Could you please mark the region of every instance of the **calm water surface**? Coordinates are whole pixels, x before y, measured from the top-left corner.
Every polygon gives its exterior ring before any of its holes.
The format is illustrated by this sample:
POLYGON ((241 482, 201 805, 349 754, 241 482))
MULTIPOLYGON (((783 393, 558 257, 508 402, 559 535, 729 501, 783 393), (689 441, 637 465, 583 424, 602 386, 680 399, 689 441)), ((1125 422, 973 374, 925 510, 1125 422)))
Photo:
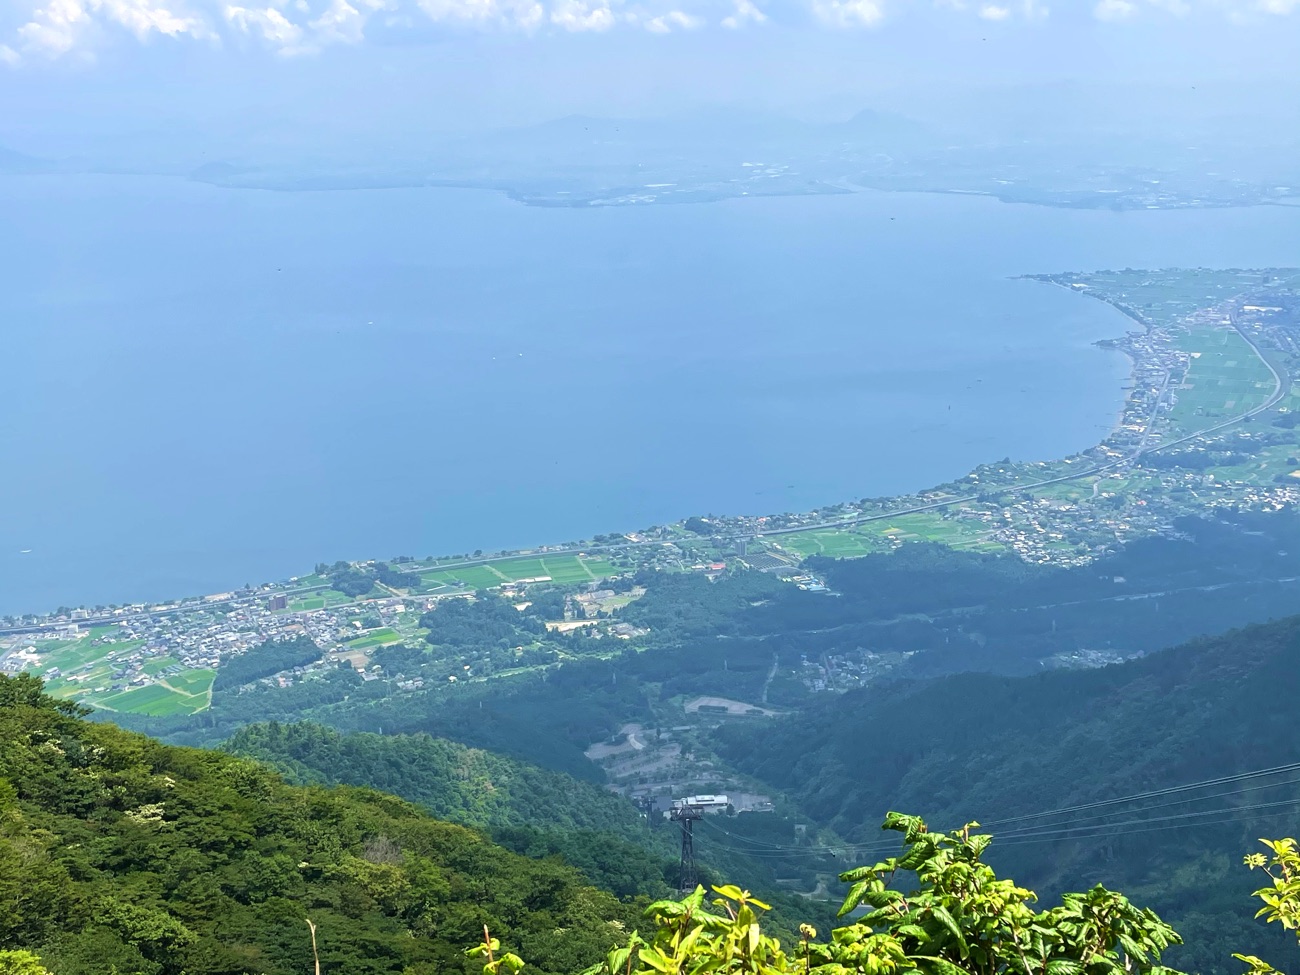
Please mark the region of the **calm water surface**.
POLYGON ((493 194, 461 191, 237 192, 152 177, 0 178, 0 457, 0 613, 197 593, 304 572, 318 560, 516 547, 644 526, 697 513, 777 512, 931 486, 992 458, 1054 458, 1094 443, 1115 420, 1129 363, 1090 344, 1123 331, 1127 320, 1106 306, 1011 275, 1116 266, 1250 266, 1300 264, 1300 212, 1279 208, 1117 214, 1010 206, 979 198, 890 194, 738 201, 709 205, 585 210, 525 208, 493 194))

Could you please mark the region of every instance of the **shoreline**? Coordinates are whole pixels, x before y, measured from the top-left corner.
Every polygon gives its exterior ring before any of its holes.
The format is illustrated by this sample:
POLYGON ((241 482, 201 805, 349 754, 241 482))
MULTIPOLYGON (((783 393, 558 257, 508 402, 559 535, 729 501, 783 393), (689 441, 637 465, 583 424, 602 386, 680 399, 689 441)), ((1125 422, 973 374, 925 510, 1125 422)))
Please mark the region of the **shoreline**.
POLYGON ((1127 410, 1137 383, 1140 361, 1135 352, 1124 344, 1124 340, 1137 332, 1149 335, 1153 327, 1151 323, 1143 320, 1134 313, 1099 294, 1091 293, 1085 289, 1072 288, 1050 276, 1024 275, 1017 279, 1034 281, 1058 288, 1072 295, 1091 298, 1112 307, 1137 328, 1129 329, 1117 337, 1097 339, 1090 343, 1094 347, 1108 351, 1118 352, 1127 359, 1129 366, 1127 381, 1121 388, 1123 395, 1113 423, 1105 437, 1088 449, 1096 449, 1114 437, 1122 430, 1127 410))
MULTIPOLYGON (((52 681, 53 693, 124 714, 191 714, 206 709, 190 689, 209 685, 225 660, 273 641, 306 637, 325 655, 324 669, 346 663, 368 680, 380 679, 372 655, 378 647, 423 640, 429 610, 488 588, 507 603, 564 598, 564 621, 550 608, 546 630, 563 630, 572 605, 593 638, 631 639, 646 632, 617 619, 617 609, 655 583, 648 577, 677 572, 713 580, 728 572, 755 571, 814 593, 828 592, 817 558, 885 557, 912 542, 946 546, 955 554, 1079 570, 1139 539, 1188 537, 1181 518, 1212 519, 1223 506, 1263 512, 1300 504, 1300 473, 1280 457, 1300 449, 1300 433, 1285 415, 1300 416, 1300 394, 1286 400, 1299 359, 1269 361, 1273 349, 1297 351, 1292 330, 1300 320, 1272 320, 1270 305, 1300 302, 1300 270, 1222 271, 1164 269, 1160 271, 1103 271, 1038 277, 1104 299, 1144 329, 1099 343, 1128 353, 1138 378, 1124 396, 1126 421, 1118 435, 1058 461, 984 463, 960 480, 917 494, 868 499, 774 517, 698 517, 626 535, 610 534, 567 545, 436 559, 319 564, 311 576, 187 600, 26 619, 21 626, 0 629, 0 670, 37 673, 52 681), (1251 367, 1225 388, 1221 385, 1238 364, 1249 345, 1251 367), (1247 421, 1286 402, 1274 422, 1251 426, 1247 421), (1144 456, 1166 450, 1166 461, 1143 462, 1144 456), (1260 290, 1276 284, 1278 301, 1260 290)), ((397 680, 397 691, 418 691, 424 682, 397 680)))
MULTIPOLYGON (((1098 450, 1122 429, 1131 401, 1140 362, 1135 352, 1123 344, 1124 339, 1135 334, 1149 334, 1152 326, 1124 308, 1102 296, 1069 287, 1054 276, 1026 274, 1010 278, 1054 286, 1070 294, 1094 298, 1115 309, 1136 326, 1116 337, 1089 341, 1089 347, 1122 352, 1130 362, 1127 382, 1121 385, 1121 401, 1113 423, 1106 437, 1073 453, 1045 461, 1020 463, 1068 463, 1098 450)), ((662 537, 640 541, 629 539, 633 532, 620 536, 624 541, 613 543, 570 541, 500 551, 489 556, 454 560, 444 556, 429 560, 416 560, 425 572, 483 566, 522 558, 594 553, 615 554, 633 549, 663 545, 662 537)), ((812 530, 843 527, 939 509, 976 499, 978 494, 954 496, 845 519, 743 533, 752 537, 765 538, 812 530)), ((147 606, 136 615, 175 613, 212 606, 214 598, 250 591, 246 586, 227 593, 206 594, 188 599, 169 598, 133 601, 130 606, 147 606)), ((909 493, 869 499, 884 505, 910 498, 924 498, 975 473, 969 470, 943 485, 930 485, 909 493)), ((251 591, 291 594, 306 591, 291 584, 303 576, 294 576, 290 585, 272 582, 257 583, 251 591)), ((0 628, 0 636, 42 631, 61 625, 56 617, 52 622, 0 628)), ((1076 479, 1106 468, 1100 467, 1023 485, 1023 490, 1076 479)), ((83 622, 116 622, 133 618, 129 615, 104 615, 83 622)), ((675 529, 686 522, 686 518, 653 527, 659 532, 675 529)), ((773 515, 722 517, 764 522, 773 515)), ((855 502, 836 501, 810 510, 838 507, 855 502)), ((352 560, 353 565, 371 564, 381 559, 352 560)), ((49 620, 54 614, 20 614, 49 620)))

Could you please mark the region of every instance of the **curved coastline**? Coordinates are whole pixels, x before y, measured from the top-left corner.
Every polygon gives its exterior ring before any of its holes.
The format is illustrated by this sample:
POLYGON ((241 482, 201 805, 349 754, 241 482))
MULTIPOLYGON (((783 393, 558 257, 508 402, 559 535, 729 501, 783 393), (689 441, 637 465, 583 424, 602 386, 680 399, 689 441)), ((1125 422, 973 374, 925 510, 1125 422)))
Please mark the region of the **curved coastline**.
MULTIPOLYGON (((1262 404, 1213 426, 1173 440, 1138 449, 1118 457, 1058 476, 1001 486, 997 493, 1030 490, 1090 477, 1131 464, 1143 455, 1170 448, 1243 421, 1274 406, 1286 392, 1283 379, 1255 343, 1243 333, 1244 337, 1272 374, 1275 381, 1275 390, 1262 404)), ((801 532, 843 528, 930 511, 979 500, 981 493, 959 494, 864 515, 772 529, 749 529, 730 537, 734 540, 745 537, 774 537, 801 532)), ((549 556, 602 553, 613 554, 641 547, 663 545, 662 539, 640 540, 625 536, 625 540, 614 544, 572 543, 501 552, 485 557, 438 563, 438 569, 458 569, 492 564, 543 553, 549 556)), ((1153 326, 1130 309, 1101 295, 1069 287, 1047 276, 1024 275, 1020 277, 1054 285, 1072 294, 1093 298, 1113 307, 1149 335, 1153 326)), ((1140 360, 1134 350, 1123 345, 1122 338, 1096 340, 1092 345, 1124 352, 1132 364, 1131 377, 1135 377, 1140 360)), ((50 625, 38 623, 0 628, 0 634, 39 633, 48 629, 50 625)), ((1060 460, 1066 463, 1081 459, 1105 446, 1103 441, 1060 460)), ((83 620, 85 625, 130 620, 131 616, 114 615, 83 620)), ((183 603, 164 610, 154 607, 149 610, 149 615, 185 612, 192 604, 183 603)), ((281 589, 282 594, 290 596, 310 592, 323 586, 281 589)), ((1124 398, 1120 420, 1132 402, 1131 390, 1124 398)), ((918 492, 912 497, 922 497, 935 490, 918 492)))
MULTIPOLYGON (((539 404, 622 416, 620 435, 649 408, 656 412, 640 445, 609 438, 610 424, 599 420, 590 427, 595 440, 571 446, 605 448, 559 459, 561 466, 589 468, 595 477, 552 476, 551 465, 560 453, 506 447, 494 453, 513 455, 507 477, 537 482, 518 490, 495 487, 512 484, 457 436, 455 428, 504 431, 514 424, 541 424, 571 443, 559 424, 567 414, 523 413, 493 407, 475 410, 476 423, 448 423, 447 405, 472 404, 474 400, 428 395, 444 378, 432 372, 440 359, 495 385, 495 390, 533 389, 527 368, 510 368, 484 354, 502 349, 456 347, 467 328, 456 320, 430 344, 416 327, 420 321, 394 322, 402 308, 381 309, 370 292, 400 293, 412 282, 408 274, 365 291, 356 319, 334 329, 334 317, 352 317, 350 299, 340 314, 335 298, 361 292, 351 283, 306 305, 303 269, 335 254, 307 252, 278 276, 279 256, 257 252, 239 262, 260 276, 241 282, 245 286, 272 286, 273 290, 251 294, 237 310, 269 308, 276 320, 267 322, 264 358, 282 362, 263 384, 296 394, 256 398, 257 413, 198 433, 214 433, 220 446, 240 419, 257 440, 254 451, 237 446, 236 455, 220 463, 205 461, 202 471, 190 471, 185 457, 152 473, 144 460, 109 464, 94 473, 105 486, 95 504, 82 504, 79 492, 65 491, 68 503, 55 521, 35 492, 25 487, 9 492, 16 510, 30 510, 29 524, 6 536, 9 552, 34 547, 36 555, 5 557, 3 569, 10 581, 7 611, 20 612, 32 606, 53 608, 66 592, 91 601, 131 601, 172 592, 209 592, 250 579, 285 578, 322 556, 362 557, 376 550, 450 552, 517 547, 519 540, 579 538, 591 531, 670 522, 686 513, 719 510, 757 516, 767 511, 813 512, 828 499, 869 496, 904 498, 999 457, 1058 458, 1087 452, 1116 429, 1132 391, 1133 361, 1127 369, 1081 350, 1086 346, 1123 349, 1115 340, 1131 322, 1067 311, 1064 299, 1025 297, 1010 280, 1025 269, 1106 266, 1100 254, 1113 254, 1116 264, 1133 257, 1123 234, 1129 226, 1162 239, 1215 240, 1232 236, 1184 233, 1188 227, 1219 226, 1220 217, 1210 211, 1124 216, 1006 205, 987 198, 967 199, 930 194, 865 193, 831 198, 778 198, 706 208, 625 208, 617 215, 532 209, 522 224, 521 255, 538 239, 583 241, 598 233, 601 254, 580 251, 566 263, 585 270, 605 268, 618 277, 622 300, 575 305, 576 310, 618 315, 603 332, 620 343, 618 363, 605 356, 577 357, 582 366, 572 369, 544 359, 524 329, 498 330, 511 364, 520 349, 534 374, 552 373, 539 404), (684 300, 705 302, 703 312, 666 326, 655 342, 659 350, 690 342, 683 380, 621 383, 642 373, 662 375, 667 363, 646 355, 647 343, 626 341, 648 323, 623 316, 622 307, 665 293, 664 274, 687 270, 673 252, 696 250, 684 233, 702 234, 705 244, 735 243, 738 255, 721 267, 721 280, 700 281, 678 274, 684 300), (330 414, 330 434, 313 437, 312 427, 321 425, 320 409, 278 412, 274 402, 321 405, 322 399, 302 396, 296 376, 309 372, 295 363, 307 363, 346 397, 350 382, 381 376, 386 387, 404 391, 392 402, 396 411, 358 436, 358 420, 374 411, 354 408, 355 396, 330 414), (733 438, 725 425, 751 408, 747 399, 720 406, 718 397, 735 393, 741 375, 760 394, 748 416, 764 429, 761 438, 739 429, 733 438), (169 490, 172 498, 190 493, 174 473, 194 482, 194 502, 140 510, 133 501, 169 490), (783 269, 780 289, 757 285, 758 299, 745 300, 735 287, 774 276, 755 272, 774 267, 783 269), (793 229, 780 248, 747 248, 743 241, 764 238, 765 231, 786 225, 793 229), (407 458, 400 464, 379 463, 378 476, 361 485, 348 471, 371 467, 376 457, 407 458), (336 354, 363 346, 392 347, 385 361, 336 354), (394 438, 384 430, 404 429, 402 447, 421 443, 414 465, 405 451, 393 454, 394 438), (820 241, 811 261, 786 262, 787 252, 820 241), (625 255, 609 267, 602 256, 607 241, 623 246, 625 255), (713 447, 674 448, 672 437, 691 438, 693 432, 713 447), (719 327, 702 329, 707 341, 696 343, 686 327, 696 319, 719 327), (861 269, 864 259, 877 270, 849 275, 855 283, 847 290, 838 283, 845 271, 861 269), (812 302, 781 299, 797 285, 807 285, 812 302), (1005 242, 1007 251, 970 250, 971 241, 1005 242), (430 361, 413 385, 404 362, 430 361), (624 463, 618 455, 640 453, 658 458, 655 463, 624 463), (861 335, 877 328, 887 341, 848 339, 851 328, 861 335), (936 243, 930 228, 947 218, 952 231, 936 243), (373 506, 376 491, 388 493, 398 503, 373 506), (276 510, 294 513, 267 523, 259 512, 276 510), (902 336, 919 328, 918 339, 888 340, 887 332, 902 336), (1047 233, 1063 221, 1078 233, 1047 233), (1024 254, 1024 244, 1042 240, 1045 246, 1024 254), (350 456, 361 443, 370 460, 350 456), (723 308, 708 296, 719 293, 727 297, 723 308), (982 281, 1005 284, 974 292, 982 281), (403 512, 389 517, 370 513, 381 509, 403 512), (378 318, 374 329, 351 327, 378 318), (931 294, 950 294, 953 299, 931 300, 931 294), (982 376, 986 386, 967 386, 982 376), (436 464, 426 462, 431 453, 440 456, 436 464), (680 407, 683 391, 692 402, 680 407), (404 420, 418 413, 420 424, 404 420), (113 580, 135 580, 124 587, 113 580), (655 275, 642 273, 654 264, 655 275), (637 250, 625 249, 635 239, 637 250)), ((506 213, 508 230, 531 208, 485 202, 483 191, 449 191, 406 196, 397 194, 265 194, 241 196, 240 226, 260 227, 262 220, 293 229, 294 244, 320 221, 354 220, 362 233, 377 234, 402 217, 414 201, 439 201, 433 208, 451 225, 486 208, 492 221, 506 213)), ((511 262, 488 271, 514 274, 540 321, 569 306, 573 281, 549 291, 540 264, 518 264, 512 255, 511 262)), ((181 248, 172 259, 181 281, 165 298, 199 321, 225 312, 201 308, 183 297, 198 279, 185 270, 195 265, 194 255, 181 248)), ((41 469, 44 478, 56 484, 67 474, 56 458, 51 462, 34 436, 24 435, 9 444, 41 469)), ((185 183, 166 204, 202 216, 215 189, 185 183)), ((133 374, 128 364, 115 389, 107 389, 98 397, 108 409, 98 411, 110 440, 115 399, 127 403, 133 374)), ((89 209, 107 195, 119 197, 122 184, 80 186, 89 209)), ((553 345, 581 346, 584 334, 562 323, 553 345)), ((143 341, 150 336, 155 324, 147 318, 122 331, 143 341)), ((168 328, 165 343, 189 354, 183 330, 168 328)), ((16 309, 27 322, 41 323, 43 310, 18 303, 16 309)), ((1233 228, 1251 227, 1254 242, 1260 220, 1233 214, 1233 228)), ((412 241, 429 248, 446 236, 422 231, 412 241)), ((44 443, 58 443, 63 431, 57 425, 39 430, 44 443)), ((1167 249, 1160 251, 1168 265, 1200 266, 1199 260, 1181 260, 1167 249)), ((63 411, 68 415, 95 408, 74 396, 63 411)), ((425 265, 438 268, 453 256, 433 249, 425 265)), ((44 209, 63 199, 63 188, 51 185, 44 209)), ((502 226, 490 221, 481 240, 495 239, 502 226)), ((463 309, 448 304, 446 317, 466 319, 463 309)), ((24 204, 29 219, 44 212, 37 204, 24 204)), ((153 192, 147 184, 125 194, 129 197, 153 192)), ((482 317, 485 325, 496 327, 491 306, 482 317)), ((397 241, 388 248, 406 254, 408 242, 397 241)), ((160 360, 151 364, 163 376, 169 363, 160 360)), ((45 354, 34 343, 27 357, 45 354)), ((479 255, 471 252, 464 262, 471 267, 479 255)), ((270 251, 279 251, 279 241, 272 234, 270 251)), ((378 261, 391 259, 381 247, 378 261)), ((662 318, 656 305, 653 325, 662 318)), ((28 266, 19 259, 16 274, 28 266)), ((208 392, 200 381, 197 396, 208 392)))

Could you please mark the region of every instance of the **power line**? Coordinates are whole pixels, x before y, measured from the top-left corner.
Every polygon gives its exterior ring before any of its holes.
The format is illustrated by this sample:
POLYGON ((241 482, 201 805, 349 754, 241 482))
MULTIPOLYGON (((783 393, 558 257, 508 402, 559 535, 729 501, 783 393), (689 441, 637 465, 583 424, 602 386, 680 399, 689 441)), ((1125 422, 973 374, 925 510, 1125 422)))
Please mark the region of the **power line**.
POLYGON ((1031 824, 1015 829, 996 833, 998 838, 1012 838, 1039 829, 1069 829, 1075 827, 1084 828, 1090 825, 1106 825, 1105 817, 1110 816, 1150 812, 1155 810, 1207 801, 1212 799, 1227 798, 1290 785, 1300 784, 1300 777, 1279 782, 1257 784, 1248 788, 1214 793, 1129 809, 1098 813, 1075 820, 1070 820, 1063 822, 1031 824))
POLYGON ((1028 820, 1060 815, 1113 805, 1161 797, 1215 785, 1227 784, 1258 777, 1287 772, 1300 771, 1300 762, 1205 780, 1132 795, 1087 803, 996 820, 980 825, 990 828, 1028 820))
MULTIPOLYGON (((1182 822, 1176 824, 1137 829, 1127 829, 1120 835, 1124 836, 1141 833, 1216 824, 1182 822)), ((1288 810, 1280 810, 1275 812, 1241 817, 1226 817, 1217 823, 1228 824, 1265 819, 1287 814, 1288 810)), ((1002 845, 1009 846, 1046 842, 1061 842, 1061 837, 1043 836, 1013 839, 1002 845)), ((1083 839, 1098 838, 1105 834, 1094 834, 1090 836, 1078 837, 1068 837, 1065 839, 1083 839)), ((1300 806, 1300 800, 1291 800, 1277 805, 1300 806)))
MULTIPOLYGON (((1034 843, 1097 839, 1112 835, 1110 831, 1117 828, 1119 837, 1154 831, 1244 822, 1287 814, 1293 807, 1300 807, 1300 798, 1238 807, 1219 808, 1181 816, 1159 818, 1152 820, 1136 820, 1124 823, 1103 823, 1071 830, 1046 830, 1012 836, 996 843, 1000 848, 1034 843), (1202 821, 1205 816, 1231 814, 1211 822, 1202 821), (1258 812, 1272 808, 1274 812, 1258 812)), ((779 860, 851 857, 871 857, 898 850, 898 843, 891 843, 885 846, 857 846, 756 850, 714 842, 715 847, 763 860, 779 860)))
MULTIPOLYGON (((1210 825, 1206 817, 1221 816, 1220 823, 1242 822, 1255 818, 1271 818, 1300 803, 1300 797, 1269 802, 1189 811, 1161 817, 1108 821, 1106 817, 1126 814, 1132 816, 1174 806, 1192 805, 1300 783, 1300 777, 1279 782, 1259 783, 1245 788, 1191 796, 1137 808, 1113 808, 1157 798, 1180 795, 1215 786, 1251 781, 1300 769, 1299 762, 1208 779, 1135 794, 1002 819, 982 824, 981 828, 1017 823, 1026 824, 995 836, 999 846, 1077 839, 1083 840, 1101 837, 1119 831, 1119 835, 1210 825), (1064 822, 1032 822, 1088 810, 1107 810, 1064 822)), ((772 860, 837 857, 867 857, 898 849, 897 841, 886 840, 835 847, 786 847, 735 834, 705 819, 705 824, 741 845, 715 841, 717 847, 755 858, 772 860)))
POLYGON ((756 848, 774 850, 785 850, 791 848, 783 846, 765 843, 754 838, 739 836, 708 820, 704 820, 705 824, 713 829, 723 833, 740 843, 745 844, 753 844, 756 848))
POLYGON ((1256 809, 1271 808, 1282 806, 1292 806, 1300 803, 1300 797, 1278 801, 1241 806, 1195 811, 1170 816, 1115 822, 1105 822, 1063 829, 1050 828, 1039 831, 1027 831, 1005 835, 1008 841, 1040 836, 1048 836, 1056 838, 1072 838, 1069 834, 1084 832, 1090 835, 1099 835, 1103 832, 1131 826, 1145 826, 1150 824, 1198 819, 1219 814, 1229 814, 1245 812, 1256 809))

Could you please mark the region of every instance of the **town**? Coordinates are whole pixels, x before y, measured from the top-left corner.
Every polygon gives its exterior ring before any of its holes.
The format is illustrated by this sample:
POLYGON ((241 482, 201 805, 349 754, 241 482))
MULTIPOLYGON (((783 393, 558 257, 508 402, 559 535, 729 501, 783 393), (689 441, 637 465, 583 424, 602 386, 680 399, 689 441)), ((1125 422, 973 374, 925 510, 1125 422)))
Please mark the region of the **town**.
MULTIPOLYGON (((892 550, 917 540, 1016 556, 1031 563, 1080 566, 1137 538, 1178 534, 1178 519, 1227 507, 1273 512, 1300 502, 1300 271, 1272 270, 1121 271, 1035 277, 1032 284, 1067 288, 1084 299, 1107 301, 1132 319, 1134 330, 1101 345, 1125 354, 1132 362, 1131 387, 1112 434, 1082 454, 1060 459, 987 463, 959 479, 913 495, 843 502, 808 512, 749 517, 698 515, 673 524, 522 551, 317 566, 311 574, 229 592, 161 602, 80 608, 0 620, 0 671, 40 674, 55 694, 110 711, 151 715, 195 713, 210 705, 214 675, 223 662, 265 642, 306 637, 321 649, 321 660, 275 678, 286 683, 344 663, 367 681, 381 679, 375 651, 424 639, 420 619, 441 602, 491 590, 522 610, 535 590, 563 594, 544 626, 553 638, 621 643, 642 634, 617 616, 640 592, 632 577, 643 570, 701 573, 710 578, 742 569, 768 573, 810 593, 835 595, 806 561, 810 556, 851 557, 892 550)), ((816 690, 843 689, 886 670, 897 661, 865 658, 809 661, 805 681, 816 690)), ((466 661, 448 666, 447 683, 487 679, 509 671, 466 661)), ((407 678, 400 690, 416 690, 424 678, 407 678)))

